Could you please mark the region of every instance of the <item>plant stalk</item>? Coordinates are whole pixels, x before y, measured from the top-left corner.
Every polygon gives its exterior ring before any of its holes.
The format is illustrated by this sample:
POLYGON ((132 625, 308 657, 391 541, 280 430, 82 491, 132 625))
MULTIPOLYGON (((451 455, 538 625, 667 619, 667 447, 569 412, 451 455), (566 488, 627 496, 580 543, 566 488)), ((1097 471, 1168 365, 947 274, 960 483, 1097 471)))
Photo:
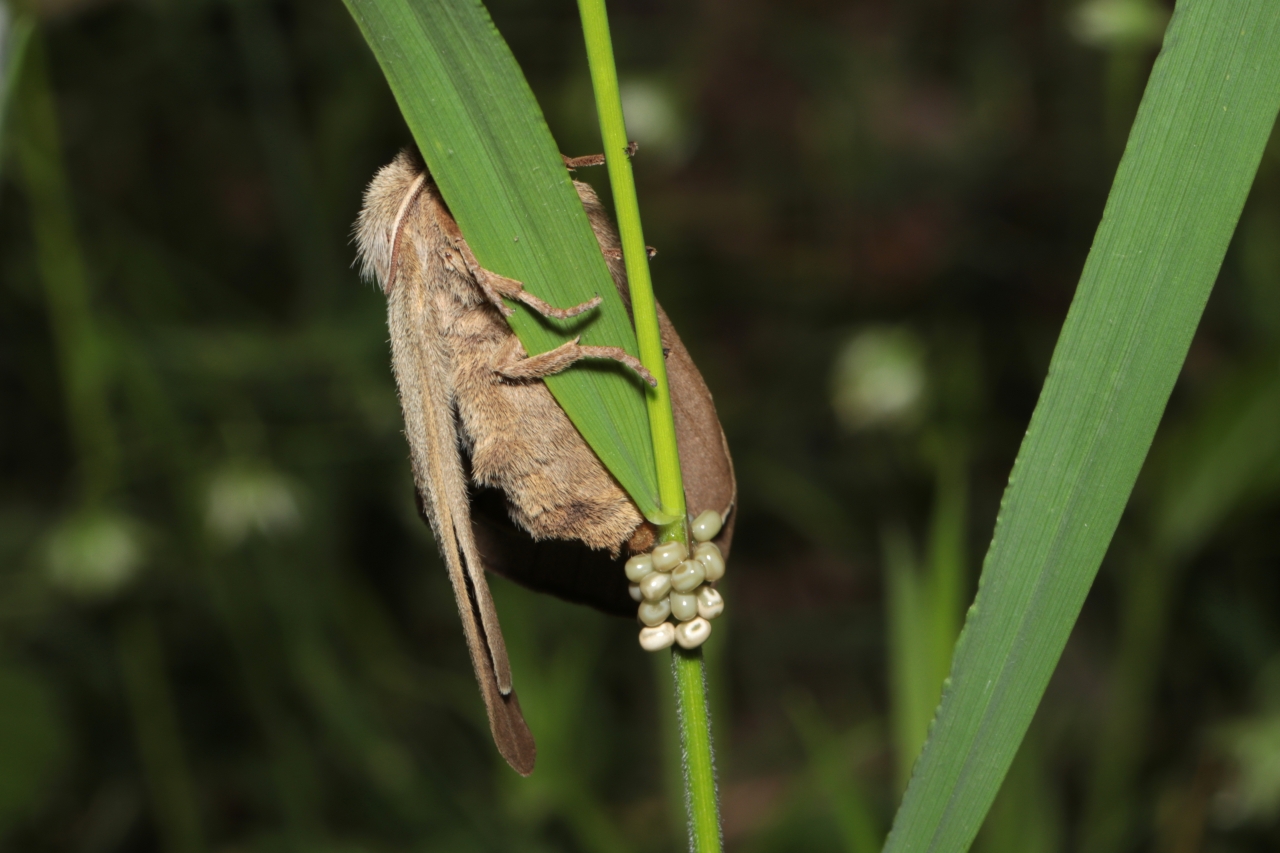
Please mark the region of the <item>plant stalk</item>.
MULTIPOLYGON (((671 401, 645 242, 643 235, 616 70, 604 0, 578 0, 605 155, 628 280, 640 359, 658 383, 646 396, 662 511, 675 519, 659 528, 659 540, 689 542, 685 501, 671 401)), ((695 853, 719 853, 722 845, 703 654, 701 649, 688 651, 673 646, 672 664, 681 738, 690 848, 695 853)))
POLYGON ((627 151, 628 143, 604 0, 579 0, 579 4, 608 173, 614 197, 615 211, 629 286, 640 359, 656 380, 657 386, 647 394, 646 401, 656 462, 660 501, 665 514, 677 520, 662 527, 663 541, 679 538, 687 543, 685 518, 686 511, 673 416, 652 285, 631 164, 627 151))
POLYGON ((683 759, 683 770, 690 849, 694 853, 720 853, 722 844, 709 709, 706 688, 706 673, 702 649, 685 650, 675 645, 672 650, 672 665, 683 759))

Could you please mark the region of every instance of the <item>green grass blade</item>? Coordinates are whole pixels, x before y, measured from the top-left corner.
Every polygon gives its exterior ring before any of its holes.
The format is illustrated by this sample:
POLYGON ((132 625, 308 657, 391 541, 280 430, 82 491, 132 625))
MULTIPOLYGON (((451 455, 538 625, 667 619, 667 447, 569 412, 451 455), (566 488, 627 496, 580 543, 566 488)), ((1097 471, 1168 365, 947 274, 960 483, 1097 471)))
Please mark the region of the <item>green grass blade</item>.
POLYGON ((29 15, 16 15, 0 2, 0 174, 2 174, 5 160, 6 138, 12 95, 17 85, 30 39, 34 29, 34 23, 29 15))
MULTIPOLYGON (((430 170, 476 256, 485 268, 521 281, 530 291, 556 306, 570 306, 601 295, 603 306, 583 318, 565 322, 548 321, 518 306, 511 324, 531 354, 546 351, 580 334, 583 344, 619 346, 638 356, 636 338, 550 132, 522 73, 482 5, 474 0, 414 2, 407 0, 344 0, 378 60, 430 170)), ((614 363, 601 362, 578 366, 545 381, 579 431, 647 517, 659 521, 657 480, 642 381, 614 363)))
POLYGON ((121 452, 110 404, 111 347, 95 312, 89 267, 77 229, 71 179, 64 162, 55 96, 51 85, 46 44, 40 31, 30 32, 24 63, 12 105, 14 159, 27 201, 35 245, 36 262, 46 301, 71 439, 78 460, 83 503, 91 507, 107 500, 120 485, 121 452))
POLYGON ((973 840, 1025 733, 1070 632, 1133 487, 1216 276, 1280 106, 1280 6, 1272 0, 1183 0, 1177 7, 1144 97, 1032 421, 1010 478, 976 599, 957 647, 950 682, 886 846, 886 851, 964 851, 973 840))
POLYGON ((936 442, 937 487, 925 566, 919 566, 908 531, 900 524, 888 525, 883 535, 888 642, 891 724, 898 771, 899 792, 907 787, 913 763, 927 737, 929 725, 943 689, 964 608, 966 500, 967 489, 966 456, 962 442, 952 440, 936 442))
POLYGON ((888 676, 890 695, 890 725, 895 755, 897 792, 901 793, 907 786, 914 761, 926 739, 928 726, 938 702, 950 659, 943 661, 944 672, 938 674, 934 665, 937 657, 931 647, 930 617, 914 545, 907 530, 897 523, 887 528, 883 535, 882 558, 884 570, 888 676))
POLYGON ((878 849, 883 829, 877 825, 876 810, 852 771, 860 758, 877 747, 881 741, 874 725, 861 724, 840 735, 831 732, 813 700, 793 700, 788 710, 791 721, 804 747, 815 788, 827 801, 846 853, 870 853, 878 849))

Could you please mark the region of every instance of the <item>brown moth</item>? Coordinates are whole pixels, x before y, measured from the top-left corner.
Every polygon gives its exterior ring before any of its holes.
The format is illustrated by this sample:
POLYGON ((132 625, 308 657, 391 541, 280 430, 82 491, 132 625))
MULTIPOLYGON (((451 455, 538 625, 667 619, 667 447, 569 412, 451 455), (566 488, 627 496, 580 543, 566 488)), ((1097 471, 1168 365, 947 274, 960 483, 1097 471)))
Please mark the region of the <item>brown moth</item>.
MULTIPOLYGON (((530 587, 628 616, 636 613, 621 566, 628 556, 652 548, 655 531, 573 426, 541 380, 587 358, 615 360, 651 383, 653 379, 639 362, 620 348, 583 346, 575 341, 530 357, 504 318, 515 310, 502 300, 514 300, 550 318, 573 317, 595 308, 600 299, 556 309, 523 289, 523 284, 480 267, 420 159, 406 151, 377 173, 367 190, 356 230, 361 268, 387 295, 393 367, 405 422, 419 506, 431 526, 446 563, 495 742, 510 766, 525 776, 533 770, 536 750, 514 690, 505 644, 485 576, 486 567, 530 587)), ((658 308, 688 503, 693 514, 712 508, 728 519, 715 543, 728 553, 736 488, 728 452, 710 394, 665 314, 658 308)), ((575 182, 618 289, 630 306, 617 236, 592 189, 575 182)), ((600 158, 583 158, 568 165, 592 165, 600 158)))

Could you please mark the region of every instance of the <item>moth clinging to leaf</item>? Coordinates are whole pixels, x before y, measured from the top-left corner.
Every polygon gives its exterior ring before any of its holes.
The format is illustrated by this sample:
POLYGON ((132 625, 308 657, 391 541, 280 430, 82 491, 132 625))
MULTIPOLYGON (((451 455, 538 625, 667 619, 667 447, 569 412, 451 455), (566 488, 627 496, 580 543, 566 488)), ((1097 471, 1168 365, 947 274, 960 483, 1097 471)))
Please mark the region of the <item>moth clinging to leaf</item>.
MULTIPOLYGON (((528 354, 506 320, 516 310, 530 310, 549 318, 589 317, 600 299, 565 307, 551 306, 514 280, 481 267, 418 155, 405 151, 377 173, 366 192, 356 231, 361 267, 387 296, 393 368, 404 418, 419 508, 431 527, 447 567, 494 740, 505 759, 522 775, 532 772, 536 749, 514 690, 507 651, 485 575, 488 568, 529 587, 621 615, 641 616, 641 644, 648 649, 701 643, 723 605, 714 587, 731 541, 736 490, 732 465, 710 393, 664 312, 658 310, 688 508, 703 526, 694 555, 654 552, 656 531, 586 443, 541 379, 588 360, 602 360, 635 377, 637 395, 653 380, 642 364, 620 347, 584 346, 576 337, 547 352, 528 354)), ((574 182, 614 282, 628 307, 629 298, 617 235, 591 187, 574 182)), ((591 165, 600 158, 584 158, 569 165, 591 165)))

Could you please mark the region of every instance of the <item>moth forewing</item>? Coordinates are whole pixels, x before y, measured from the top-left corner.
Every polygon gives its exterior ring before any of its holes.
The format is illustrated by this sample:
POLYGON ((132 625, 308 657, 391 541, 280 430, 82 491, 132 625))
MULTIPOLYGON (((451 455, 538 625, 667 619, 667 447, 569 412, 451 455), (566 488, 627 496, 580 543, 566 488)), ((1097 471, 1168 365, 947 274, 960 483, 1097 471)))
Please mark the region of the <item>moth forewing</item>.
POLYGON ((444 259, 452 247, 437 219, 443 212, 423 190, 423 175, 403 155, 379 173, 369 188, 356 232, 365 269, 374 273, 387 296, 393 367, 400 396, 417 491, 446 562, 476 675, 484 698, 494 739, 504 757, 518 772, 532 772, 536 749, 512 689, 509 661, 481 562, 472 534, 467 488, 460 457, 460 440, 456 429, 451 346, 440 325, 442 319, 438 304, 475 285, 444 259))

